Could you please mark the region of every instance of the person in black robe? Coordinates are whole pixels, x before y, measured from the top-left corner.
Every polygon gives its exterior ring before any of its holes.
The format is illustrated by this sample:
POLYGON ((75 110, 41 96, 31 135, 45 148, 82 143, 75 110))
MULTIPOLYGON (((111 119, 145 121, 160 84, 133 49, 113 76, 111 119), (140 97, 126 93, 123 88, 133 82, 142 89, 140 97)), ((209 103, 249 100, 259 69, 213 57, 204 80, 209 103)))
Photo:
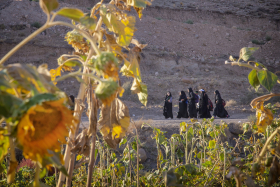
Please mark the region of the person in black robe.
POLYGON ((217 90, 214 92, 215 96, 215 100, 216 108, 215 106, 213 115, 215 119, 217 115, 218 117, 222 118, 227 118, 231 117, 229 116, 227 111, 225 109, 222 103, 222 99, 220 94, 218 90, 217 90))
POLYGON ((192 89, 193 88, 188 88, 189 96, 188 98, 187 96, 188 102, 188 114, 190 118, 197 118, 197 112, 195 100, 195 94, 192 89))
POLYGON ((209 108, 208 100, 208 96, 204 90, 202 89, 198 90, 201 92, 199 103, 199 118, 211 118, 211 116, 209 108))
POLYGON ((177 117, 178 118, 188 118, 189 116, 188 117, 187 106, 188 105, 187 102, 188 102, 187 99, 186 95, 184 91, 182 91, 178 94, 180 94, 179 101, 179 111, 177 117))
POLYGON ((164 105, 163 114, 165 116, 165 120, 166 119, 170 118, 173 119, 172 104, 172 96, 171 92, 167 92, 166 96, 164 101, 165 101, 164 105))

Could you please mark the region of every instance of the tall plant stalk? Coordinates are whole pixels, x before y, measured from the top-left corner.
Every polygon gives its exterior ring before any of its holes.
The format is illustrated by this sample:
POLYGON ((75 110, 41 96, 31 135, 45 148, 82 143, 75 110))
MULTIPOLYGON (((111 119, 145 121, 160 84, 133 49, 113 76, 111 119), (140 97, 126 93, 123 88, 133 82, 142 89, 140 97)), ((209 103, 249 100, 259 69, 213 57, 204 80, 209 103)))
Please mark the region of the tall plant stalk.
MULTIPOLYGON (((92 130, 92 137, 90 154, 89 167, 88 171, 87 184, 86 186, 89 187, 91 186, 92 176, 94 168, 95 158, 95 148, 96 142, 97 124, 97 102, 93 94, 92 86, 93 85, 89 84, 88 97, 87 97, 89 108, 89 124, 92 130)), ((90 81, 89 82, 90 84, 90 81)))
POLYGON ((185 155, 185 163, 188 164, 188 131, 187 129, 185 134, 186 138, 186 142, 185 155))

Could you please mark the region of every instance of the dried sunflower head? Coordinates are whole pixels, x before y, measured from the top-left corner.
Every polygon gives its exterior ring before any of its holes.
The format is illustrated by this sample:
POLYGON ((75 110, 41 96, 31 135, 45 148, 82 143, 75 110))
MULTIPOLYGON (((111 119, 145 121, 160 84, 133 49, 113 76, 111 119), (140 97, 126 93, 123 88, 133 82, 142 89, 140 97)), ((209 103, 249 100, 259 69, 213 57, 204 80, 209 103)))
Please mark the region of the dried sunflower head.
POLYGON ((66 100, 65 97, 57 100, 47 101, 34 105, 28 109, 26 113, 21 118, 17 127, 17 135, 18 143, 22 146, 23 150, 23 154, 25 157, 42 163, 43 158, 49 156, 48 150, 54 151, 56 152, 60 151, 60 147, 61 143, 66 143, 65 139, 69 133, 68 129, 73 129, 75 120, 71 112, 64 104, 66 100))
POLYGON ((75 49, 75 52, 79 52, 86 53, 89 51, 90 47, 90 45, 89 44, 79 32, 75 30, 68 32, 65 37, 66 41, 75 49))
POLYGON ((107 79, 109 78, 113 78, 115 80, 119 79, 118 78, 118 69, 119 71, 118 65, 118 61, 114 54, 109 52, 104 52, 100 54, 101 55, 97 57, 97 59, 92 60, 92 64, 95 69, 99 75, 105 76, 103 77, 107 79))

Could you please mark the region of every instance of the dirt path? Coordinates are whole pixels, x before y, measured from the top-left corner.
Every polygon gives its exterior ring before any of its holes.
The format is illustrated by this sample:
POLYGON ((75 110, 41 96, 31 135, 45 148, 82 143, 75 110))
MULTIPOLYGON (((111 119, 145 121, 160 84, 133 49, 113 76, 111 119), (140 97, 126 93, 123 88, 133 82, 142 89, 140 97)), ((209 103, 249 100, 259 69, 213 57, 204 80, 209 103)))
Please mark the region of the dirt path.
MULTIPOLYGON (((132 117, 132 118, 135 122, 138 125, 142 125, 142 123, 146 123, 154 127, 159 128, 167 128, 169 129, 178 128, 178 132, 179 131, 179 127, 181 122, 189 122, 190 120, 191 119, 187 119, 181 118, 183 119, 176 119, 158 120, 146 119, 148 120, 143 119, 139 119, 132 117)), ((215 123, 220 124, 218 123, 224 122, 228 124, 231 123, 241 123, 241 124, 248 121, 248 118, 244 118, 240 119, 241 118, 217 118, 216 120, 215 118, 215 123)), ((83 117, 82 120, 80 127, 81 128, 87 128, 89 124, 89 123, 88 119, 83 117)), ((197 119, 200 121, 202 121, 202 119, 197 119)))

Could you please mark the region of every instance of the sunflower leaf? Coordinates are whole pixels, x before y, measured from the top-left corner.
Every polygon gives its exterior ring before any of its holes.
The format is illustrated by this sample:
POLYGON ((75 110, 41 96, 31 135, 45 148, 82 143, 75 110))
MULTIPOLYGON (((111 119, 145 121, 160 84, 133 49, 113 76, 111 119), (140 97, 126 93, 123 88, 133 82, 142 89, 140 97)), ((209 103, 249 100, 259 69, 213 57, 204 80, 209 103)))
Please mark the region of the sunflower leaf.
POLYGON ((110 31, 115 33, 118 34, 117 43, 121 46, 128 46, 130 43, 133 37, 135 29, 135 25, 136 21, 135 22, 135 17, 126 15, 127 14, 122 14, 121 18, 120 20, 118 16, 113 13, 116 9, 116 7, 112 5, 103 5, 100 9, 100 14, 102 17, 104 23, 110 31))
POLYGON ((257 75, 258 79, 262 86, 263 85, 268 91, 272 91, 271 90, 276 83, 278 78, 275 74, 269 71, 265 70, 260 70, 262 71, 258 71, 257 75))
POLYGON ((130 119, 128 107, 120 100, 117 98, 108 106, 102 105, 99 121, 98 122, 101 128, 100 130, 104 138, 104 139, 110 147, 115 149, 125 135, 129 126, 130 122, 130 119))
POLYGON ((89 16, 85 16, 81 18, 80 19, 80 23, 88 29, 90 30, 94 30, 96 26, 96 20, 92 18, 89 16))
POLYGON ((59 4, 57 0, 40 0, 39 5, 40 3, 40 6, 45 13, 48 14, 54 10, 58 8, 59 4))
POLYGON ((64 8, 60 9, 57 13, 58 15, 69 18, 69 19, 73 19, 75 21, 80 22, 80 20, 84 15, 83 11, 79 10, 80 9, 68 8, 64 8))
POLYGON ((252 70, 249 74, 248 76, 249 82, 255 89, 257 91, 260 85, 260 83, 257 75, 257 71, 256 70, 252 70))
POLYGON ((245 47, 241 49, 240 52, 240 58, 245 61, 249 60, 249 59, 254 52, 259 49, 258 47, 254 47, 248 48, 249 47, 245 47))
POLYGON ((1 119, 3 117, 7 118, 11 117, 14 111, 17 110, 22 103, 22 100, 21 100, 13 95, 4 92, 0 92, 0 115, 1 119))
POLYGON ((45 177, 47 173, 47 169, 45 168, 44 167, 40 173, 40 179, 44 178, 45 177))

